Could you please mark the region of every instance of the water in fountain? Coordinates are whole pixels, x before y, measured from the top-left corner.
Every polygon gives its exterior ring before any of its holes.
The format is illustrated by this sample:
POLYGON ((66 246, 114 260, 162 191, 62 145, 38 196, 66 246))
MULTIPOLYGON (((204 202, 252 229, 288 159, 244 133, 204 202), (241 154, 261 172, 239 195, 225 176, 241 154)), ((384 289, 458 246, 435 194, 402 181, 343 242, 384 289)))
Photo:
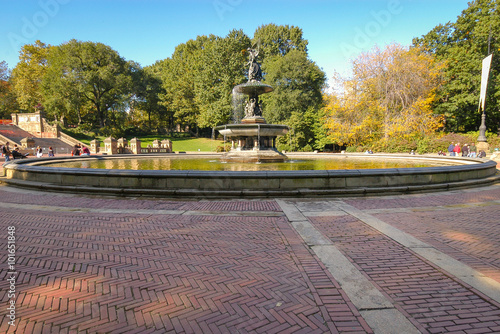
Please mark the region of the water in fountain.
POLYGON ((238 91, 235 86, 232 92, 232 96, 233 118, 233 124, 239 124, 244 117, 245 113, 246 95, 238 91))

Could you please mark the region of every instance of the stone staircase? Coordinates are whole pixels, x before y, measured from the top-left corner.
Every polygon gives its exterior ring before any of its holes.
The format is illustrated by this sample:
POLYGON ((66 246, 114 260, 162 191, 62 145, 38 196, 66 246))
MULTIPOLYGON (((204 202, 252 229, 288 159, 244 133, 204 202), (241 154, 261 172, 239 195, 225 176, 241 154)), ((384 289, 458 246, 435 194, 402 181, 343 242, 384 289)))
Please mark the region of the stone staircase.
MULTIPOLYGON (((28 137, 33 139, 35 143, 34 147, 41 146, 44 154, 48 154, 48 148, 52 147, 56 155, 57 154, 70 154, 72 149, 73 145, 67 143, 59 138, 40 138, 31 133, 26 131, 15 125, 11 124, 8 125, 0 124, 0 144, 5 144, 7 141, 11 143, 11 148, 16 144, 22 148, 21 140, 28 137)), ((24 148, 23 151, 31 154, 34 153, 34 148, 24 148)))

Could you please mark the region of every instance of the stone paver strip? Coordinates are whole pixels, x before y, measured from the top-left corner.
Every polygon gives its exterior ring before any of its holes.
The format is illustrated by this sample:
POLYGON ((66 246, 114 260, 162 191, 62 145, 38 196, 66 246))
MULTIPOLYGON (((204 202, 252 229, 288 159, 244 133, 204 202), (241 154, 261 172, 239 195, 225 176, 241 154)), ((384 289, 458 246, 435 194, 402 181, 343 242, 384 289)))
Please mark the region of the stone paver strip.
POLYGON ((363 310, 363 316, 376 333, 420 333, 393 305, 354 265, 335 247, 333 243, 316 229, 307 219, 293 203, 282 200, 277 200, 289 220, 305 241, 313 250, 330 271, 335 279, 341 286, 353 303, 358 309, 363 310))

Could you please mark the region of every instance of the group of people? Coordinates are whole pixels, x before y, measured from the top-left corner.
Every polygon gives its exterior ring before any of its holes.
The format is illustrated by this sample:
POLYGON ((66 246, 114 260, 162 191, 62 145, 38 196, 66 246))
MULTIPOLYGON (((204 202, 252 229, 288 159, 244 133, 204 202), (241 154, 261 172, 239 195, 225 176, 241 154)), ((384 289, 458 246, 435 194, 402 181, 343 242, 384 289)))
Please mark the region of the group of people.
MULTIPOLYGON (((22 153, 19 148, 17 144, 14 144, 14 148, 12 151, 10 148, 10 143, 6 142, 2 147, 1 149, 2 155, 5 159, 5 162, 11 161, 10 160, 11 155, 13 159, 23 159, 28 157, 30 153, 22 153)), ((39 158, 43 156, 43 149, 39 146, 36 147, 34 154, 39 158)), ((49 157, 53 157, 54 155, 54 151, 52 147, 49 147, 48 151, 48 155, 49 157)))
MULTIPOLYGON (((14 144, 14 148, 12 151, 10 148, 10 143, 6 142, 1 148, 1 152, 3 157, 5 158, 5 162, 10 161, 11 157, 14 159, 23 159, 28 157, 30 153, 21 153, 19 148, 17 144, 14 144)), ((79 145, 75 145, 71 153, 72 156, 90 155, 90 150, 85 146, 79 145)), ((43 151, 43 147, 37 146, 33 154, 38 158, 42 158, 44 154, 43 151)), ((54 149, 51 147, 49 147, 47 153, 49 157, 54 157, 54 149)))
POLYGON ((90 156, 90 151, 88 148, 88 147, 77 144, 75 144, 72 151, 71 152, 71 156, 90 156))
POLYGON ((10 161, 10 157, 11 155, 13 159, 21 159, 25 158, 30 154, 28 153, 24 153, 24 154, 20 152, 20 149, 17 144, 14 144, 14 148, 11 152, 9 144, 11 143, 7 142, 2 146, 1 152, 4 157, 6 162, 10 161))
POLYGON ((482 150, 478 152, 476 147, 474 144, 470 145, 469 144, 465 144, 462 146, 460 146, 460 143, 451 143, 448 148, 449 157, 450 156, 454 156, 471 157, 473 158, 478 157, 482 158, 486 156, 486 153, 482 150))
MULTIPOLYGON (((36 157, 39 158, 43 157, 43 149, 39 146, 37 146, 37 148, 35 150, 36 157)), ((54 157, 54 151, 52 147, 49 147, 48 150, 48 156, 50 157, 54 157)))

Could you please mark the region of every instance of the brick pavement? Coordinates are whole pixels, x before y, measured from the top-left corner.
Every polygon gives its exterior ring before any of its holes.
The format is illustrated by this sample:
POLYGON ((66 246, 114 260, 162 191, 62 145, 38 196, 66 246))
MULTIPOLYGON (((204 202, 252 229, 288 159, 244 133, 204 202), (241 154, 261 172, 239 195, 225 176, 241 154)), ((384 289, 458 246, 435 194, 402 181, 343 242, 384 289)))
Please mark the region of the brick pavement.
MULTIPOLYGON (((327 267, 301 237, 275 200, 182 201, 163 199, 98 197, 26 191, 0 186, 0 309, 0 332, 19 333, 366 333, 378 332, 376 324, 363 316, 364 310, 356 308, 349 295, 327 267), (8 294, 6 242, 8 226, 16 226, 16 327, 9 326, 7 316, 8 294)), ((500 333, 500 305, 494 297, 488 296, 345 211, 341 211, 342 203, 359 209, 425 242, 448 255, 500 282, 500 225, 500 185, 483 189, 396 197, 295 200, 289 200, 308 220, 327 239, 422 333, 500 333)))

